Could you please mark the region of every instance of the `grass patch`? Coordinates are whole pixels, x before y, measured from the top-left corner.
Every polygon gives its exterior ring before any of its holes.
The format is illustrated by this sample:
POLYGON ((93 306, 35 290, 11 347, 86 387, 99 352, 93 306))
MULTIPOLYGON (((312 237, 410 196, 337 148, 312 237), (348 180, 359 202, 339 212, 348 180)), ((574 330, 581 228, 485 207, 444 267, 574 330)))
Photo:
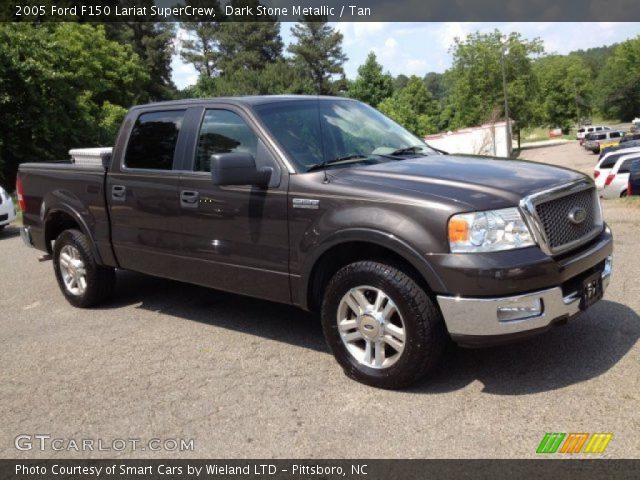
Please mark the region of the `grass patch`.
POLYGON ((575 140, 575 133, 570 132, 569 134, 558 137, 549 137, 549 132, 550 128, 544 127, 532 127, 523 129, 520 133, 521 137, 521 143, 525 143, 541 141, 558 139, 575 140))
POLYGON ((617 199, 613 200, 619 204, 629 206, 640 209, 640 195, 633 195, 635 196, 630 196, 624 197, 617 199))

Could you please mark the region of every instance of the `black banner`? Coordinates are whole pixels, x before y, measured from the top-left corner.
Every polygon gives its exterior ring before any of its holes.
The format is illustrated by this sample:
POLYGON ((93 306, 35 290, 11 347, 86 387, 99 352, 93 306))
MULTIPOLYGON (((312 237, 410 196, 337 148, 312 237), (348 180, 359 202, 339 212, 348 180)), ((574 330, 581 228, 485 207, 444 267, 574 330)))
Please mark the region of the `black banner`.
POLYGON ((275 17, 284 22, 296 22, 306 15, 325 16, 329 21, 366 22, 507 21, 537 22, 550 21, 584 21, 631 22, 640 20, 640 11, 637 0, 529 0, 299 0, 261 0, 257 2, 247 2, 244 8, 233 8, 227 2, 214 0, 201 0, 197 2, 186 0, 160 0, 150 1, 102 0, 81 1, 65 0, 17 0, 0 5, 0 21, 75 21, 94 22, 223 21, 227 20, 236 22, 265 20, 269 17, 275 17))
POLYGON ((529 460, 201 460, 53 460, 0 460, 0 480, 112 480, 121 479, 152 480, 191 480, 233 478, 261 478, 273 480, 327 479, 363 479, 367 480, 390 479, 483 479, 500 480, 533 479, 540 480, 637 479, 640 471, 640 460, 557 460, 551 459, 529 460))

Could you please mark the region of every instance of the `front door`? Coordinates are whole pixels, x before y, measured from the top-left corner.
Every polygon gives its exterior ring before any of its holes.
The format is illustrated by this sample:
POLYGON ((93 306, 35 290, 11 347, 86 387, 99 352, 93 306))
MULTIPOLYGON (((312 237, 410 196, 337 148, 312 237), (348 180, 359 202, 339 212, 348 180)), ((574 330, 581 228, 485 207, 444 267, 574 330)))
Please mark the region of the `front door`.
POLYGON ((219 289, 282 302, 290 302, 288 266, 289 252, 287 218, 287 176, 249 119, 241 110, 228 106, 203 110, 191 160, 184 167, 179 189, 182 224, 183 256, 192 282, 219 289), (248 186, 217 186, 212 183, 209 164, 211 155, 232 152, 248 152, 255 158, 258 167, 268 166, 273 169, 270 186, 266 188, 248 186))

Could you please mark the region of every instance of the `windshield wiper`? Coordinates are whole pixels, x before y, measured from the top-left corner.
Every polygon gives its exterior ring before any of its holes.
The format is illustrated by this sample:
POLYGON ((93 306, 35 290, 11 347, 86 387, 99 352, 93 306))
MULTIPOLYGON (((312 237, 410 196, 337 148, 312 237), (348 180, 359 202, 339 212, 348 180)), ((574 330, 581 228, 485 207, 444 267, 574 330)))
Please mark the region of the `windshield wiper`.
POLYGON ((366 159, 370 157, 367 155, 355 153, 356 154, 351 154, 339 157, 314 164, 307 168, 307 172, 309 172, 325 168, 329 165, 345 162, 349 160, 366 159))
POLYGON ((415 146, 406 147, 395 150, 388 155, 395 156, 402 155, 408 153, 418 153, 418 151, 421 151, 428 147, 421 145, 413 145, 415 146))

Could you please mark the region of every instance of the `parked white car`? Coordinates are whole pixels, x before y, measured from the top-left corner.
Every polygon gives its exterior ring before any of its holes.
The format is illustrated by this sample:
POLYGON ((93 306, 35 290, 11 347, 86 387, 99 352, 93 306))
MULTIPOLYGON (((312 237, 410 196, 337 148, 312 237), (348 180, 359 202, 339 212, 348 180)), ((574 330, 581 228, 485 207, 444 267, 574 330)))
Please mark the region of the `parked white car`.
POLYGON ((630 147, 628 148, 607 152, 598 162, 594 171, 594 178, 596 186, 599 191, 605 187, 605 183, 608 176, 618 160, 624 156, 631 154, 640 154, 640 147, 630 147))
POLYGON ((608 199, 615 198, 619 198, 627 195, 627 191, 630 173, 630 168, 633 161, 640 159, 640 153, 632 153, 623 156, 618 159, 613 167, 608 174, 604 183, 604 187, 600 192, 600 197, 608 199))
POLYGON ((587 134, 592 133, 611 130, 611 128, 607 126, 582 126, 578 128, 576 138, 578 140, 583 140, 587 134))
POLYGON ((12 200, 9 194, 0 186, 0 230, 4 229, 4 227, 8 225, 15 220, 16 216, 16 211, 12 200))

